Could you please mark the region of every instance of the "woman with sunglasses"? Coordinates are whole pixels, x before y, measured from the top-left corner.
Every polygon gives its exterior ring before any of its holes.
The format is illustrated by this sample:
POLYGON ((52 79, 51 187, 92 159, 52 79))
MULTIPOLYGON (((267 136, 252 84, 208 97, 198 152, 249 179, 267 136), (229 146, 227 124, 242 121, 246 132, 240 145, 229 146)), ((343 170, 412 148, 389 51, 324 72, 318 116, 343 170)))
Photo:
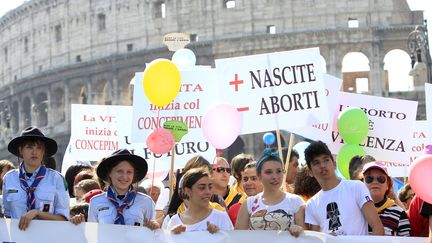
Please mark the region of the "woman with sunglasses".
POLYGON ((392 179, 388 175, 387 169, 383 162, 375 161, 366 164, 363 169, 364 182, 370 192, 373 201, 377 210, 382 223, 384 227, 384 235, 393 236, 410 236, 411 232, 411 228, 410 223, 404 210, 395 203, 392 199, 388 198, 389 193, 393 185, 392 179))
POLYGON ((304 227, 305 207, 303 200, 297 195, 285 192, 281 190, 284 174, 283 164, 277 152, 266 149, 263 156, 258 161, 256 167, 257 175, 263 186, 263 192, 251 197, 247 198, 241 207, 237 219, 235 229, 244 230, 252 229, 253 230, 286 230, 296 237, 302 232, 304 227))

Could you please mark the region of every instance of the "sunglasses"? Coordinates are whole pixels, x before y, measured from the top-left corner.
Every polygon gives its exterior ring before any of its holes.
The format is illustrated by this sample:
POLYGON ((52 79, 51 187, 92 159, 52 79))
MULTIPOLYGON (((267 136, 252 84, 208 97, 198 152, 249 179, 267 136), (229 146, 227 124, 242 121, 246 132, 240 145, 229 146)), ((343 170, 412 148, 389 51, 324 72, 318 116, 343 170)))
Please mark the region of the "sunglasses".
POLYGON ((219 167, 215 168, 213 168, 213 171, 217 171, 219 173, 228 172, 226 173, 231 174, 231 170, 232 172, 231 168, 219 167))
POLYGON ((384 184, 386 181, 386 177, 384 176, 375 176, 377 177, 371 176, 366 176, 364 179, 367 184, 369 184, 373 182, 375 178, 380 184, 384 184))

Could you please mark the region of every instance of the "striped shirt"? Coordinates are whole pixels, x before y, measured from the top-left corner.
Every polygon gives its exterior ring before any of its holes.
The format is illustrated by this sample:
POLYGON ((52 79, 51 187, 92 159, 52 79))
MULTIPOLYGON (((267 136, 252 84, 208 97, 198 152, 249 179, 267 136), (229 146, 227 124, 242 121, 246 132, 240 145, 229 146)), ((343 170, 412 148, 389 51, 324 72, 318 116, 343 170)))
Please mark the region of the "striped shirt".
MULTIPOLYGON (((411 226, 406 213, 403 209, 394 203, 393 200, 387 198, 387 199, 377 203, 375 205, 378 211, 379 216, 384 227, 384 235, 389 236, 411 236, 411 226)), ((368 231, 371 233, 371 230, 368 231)))

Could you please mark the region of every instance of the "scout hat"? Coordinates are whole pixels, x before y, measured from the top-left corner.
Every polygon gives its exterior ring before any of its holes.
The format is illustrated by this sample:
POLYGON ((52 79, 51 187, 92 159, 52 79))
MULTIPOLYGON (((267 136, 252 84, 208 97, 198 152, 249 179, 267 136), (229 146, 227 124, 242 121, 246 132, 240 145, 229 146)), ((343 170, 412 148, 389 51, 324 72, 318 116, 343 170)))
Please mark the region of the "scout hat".
POLYGON ((57 142, 53 139, 45 136, 41 130, 39 128, 35 127, 27 127, 21 132, 20 136, 16 137, 9 142, 8 147, 8 151, 13 154, 19 157, 21 157, 19 153, 19 146, 25 141, 39 140, 43 142, 45 145, 45 157, 50 157, 54 155, 57 151, 58 145, 57 147, 57 142))
POLYGON ((98 177, 105 181, 109 181, 108 180, 109 169, 112 168, 112 164, 119 161, 128 161, 133 164, 133 166, 135 169, 135 177, 133 183, 140 181, 145 177, 147 173, 148 167, 147 163, 145 159, 139 156, 133 154, 127 149, 121 149, 112 153, 109 157, 102 159, 97 168, 96 171, 98 177))

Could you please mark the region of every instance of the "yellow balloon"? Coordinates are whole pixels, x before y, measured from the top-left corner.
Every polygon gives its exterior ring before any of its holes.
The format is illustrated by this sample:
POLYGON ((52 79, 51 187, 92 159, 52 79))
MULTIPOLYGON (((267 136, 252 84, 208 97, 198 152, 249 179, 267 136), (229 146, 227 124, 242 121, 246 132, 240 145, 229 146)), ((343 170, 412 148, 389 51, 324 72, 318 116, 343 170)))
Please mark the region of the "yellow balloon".
POLYGON ((143 86, 144 92, 150 101, 150 102, 159 107, 168 105, 177 95, 180 89, 181 85, 181 76, 179 71, 177 67, 174 63, 169 60, 165 59, 156 59, 150 63, 144 72, 143 77, 143 86))

